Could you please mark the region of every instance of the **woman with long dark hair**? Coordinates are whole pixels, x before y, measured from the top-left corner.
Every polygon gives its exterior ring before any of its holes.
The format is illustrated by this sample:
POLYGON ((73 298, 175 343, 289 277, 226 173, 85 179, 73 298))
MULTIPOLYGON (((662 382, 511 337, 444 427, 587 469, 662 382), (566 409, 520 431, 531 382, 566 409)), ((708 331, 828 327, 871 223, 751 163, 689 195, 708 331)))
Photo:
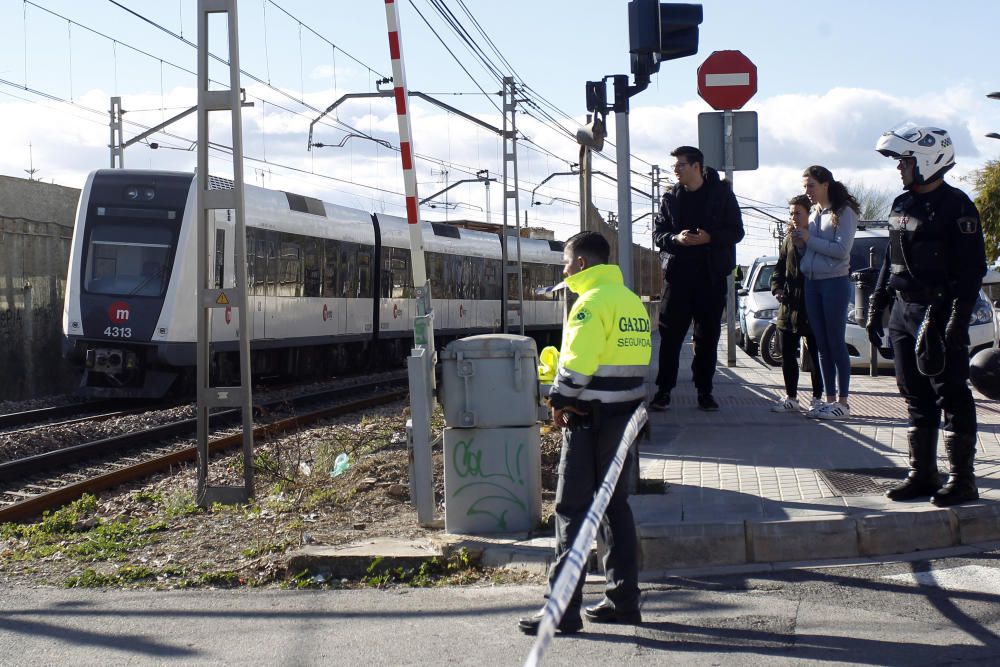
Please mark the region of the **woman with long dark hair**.
POLYGON ((851 287, 849 282, 850 256, 861 206, 842 183, 835 180, 829 169, 815 164, 802 172, 805 194, 813 205, 808 227, 791 231, 793 243, 802 254, 800 269, 805 278, 804 293, 807 313, 817 343, 820 365, 826 396, 826 403, 809 411, 806 416, 823 419, 841 419, 851 415, 848 401, 851 366, 845 338, 848 305, 851 297, 851 287))
POLYGON ((771 292, 779 302, 775 323, 782 351, 782 370, 786 393, 772 408, 772 412, 797 412, 801 409, 797 396, 799 376, 799 354, 800 342, 804 339, 811 363, 812 398, 808 409, 815 409, 823 405, 822 396, 823 387, 816 342, 809 324, 804 298, 804 281, 799 265, 802 256, 793 243, 792 230, 808 228, 811 202, 805 195, 799 195, 789 200, 789 226, 780 248, 778 260, 770 279, 771 292))

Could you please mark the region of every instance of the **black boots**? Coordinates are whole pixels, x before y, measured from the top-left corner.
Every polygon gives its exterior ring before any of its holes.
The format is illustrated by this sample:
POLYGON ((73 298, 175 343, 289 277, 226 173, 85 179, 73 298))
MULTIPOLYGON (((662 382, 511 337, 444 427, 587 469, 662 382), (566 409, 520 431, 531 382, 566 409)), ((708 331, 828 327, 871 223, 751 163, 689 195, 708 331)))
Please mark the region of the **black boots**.
POLYGON ((907 432, 909 453, 910 473, 903 483, 891 489, 885 495, 892 501, 902 501, 928 497, 935 493, 941 488, 941 484, 937 468, 936 453, 938 434, 937 428, 917 427, 910 427, 907 432))
POLYGON ((936 462, 937 428, 912 427, 908 429, 909 461, 911 470, 906 480, 886 493, 887 497, 895 502, 930 497, 933 504, 940 507, 947 507, 978 499, 978 492, 974 476, 974 460, 977 435, 946 432, 944 440, 950 466, 950 474, 945 486, 941 485, 936 462))
POLYGON ((945 433, 945 446, 947 451, 950 467, 950 475, 944 487, 934 493, 930 501, 935 505, 941 507, 947 507, 978 499, 979 496, 974 477, 974 460, 976 445, 976 434, 945 433))

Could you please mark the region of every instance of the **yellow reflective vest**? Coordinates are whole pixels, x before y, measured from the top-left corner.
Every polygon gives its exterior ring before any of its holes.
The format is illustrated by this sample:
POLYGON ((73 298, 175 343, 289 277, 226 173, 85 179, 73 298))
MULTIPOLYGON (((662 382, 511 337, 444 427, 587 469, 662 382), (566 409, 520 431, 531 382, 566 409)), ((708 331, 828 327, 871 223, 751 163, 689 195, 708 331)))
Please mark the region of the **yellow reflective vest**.
POLYGON ((564 326, 558 370, 550 395, 552 406, 559 408, 577 401, 599 401, 603 403, 621 403, 638 401, 646 397, 645 380, 651 356, 651 339, 650 320, 639 297, 625 286, 620 268, 611 264, 601 264, 590 267, 567 278, 565 282, 570 290, 579 295, 564 326))

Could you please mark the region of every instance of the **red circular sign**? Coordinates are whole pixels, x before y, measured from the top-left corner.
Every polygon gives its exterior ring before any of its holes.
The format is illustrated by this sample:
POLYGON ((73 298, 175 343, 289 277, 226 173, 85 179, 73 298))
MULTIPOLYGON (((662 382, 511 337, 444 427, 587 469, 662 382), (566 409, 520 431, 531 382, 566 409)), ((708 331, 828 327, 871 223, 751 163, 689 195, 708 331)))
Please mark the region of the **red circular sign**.
POLYGON ((232 308, 227 306, 225 309, 225 313, 224 313, 226 325, 231 323, 232 315, 232 308))
POLYGON ((328 306, 325 303, 323 306, 322 313, 322 318, 325 323, 328 320, 329 314, 328 306))
POLYGON ((698 94, 716 110, 734 110, 742 108, 745 103, 750 100, 757 91, 757 68, 742 52, 735 50, 713 52, 697 70, 698 94))
POLYGON ((129 320, 130 314, 130 307, 125 301, 116 301, 109 305, 107 313, 109 318, 114 324, 119 325, 125 324, 129 320))

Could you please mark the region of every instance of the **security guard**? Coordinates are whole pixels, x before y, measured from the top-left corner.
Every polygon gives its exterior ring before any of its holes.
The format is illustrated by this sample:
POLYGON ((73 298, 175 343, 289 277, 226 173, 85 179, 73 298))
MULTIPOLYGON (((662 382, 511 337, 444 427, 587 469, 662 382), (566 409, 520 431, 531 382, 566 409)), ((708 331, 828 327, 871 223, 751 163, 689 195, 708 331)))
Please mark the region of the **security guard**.
POLYGON ((890 299, 890 289, 897 295, 889 320, 889 336, 895 356, 897 385, 907 403, 910 425, 908 433, 910 472, 906 480, 885 495, 897 501, 929 496, 936 506, 951 506, 978 498, 973 469, 977 435, 975 404, 967 382, 969 375, 969 325, 986 267, 984 239, 977 208, 965 193, 943 181, 944 174, 955 165, 953 143, 945 130, 908 123, 882 134, 875 149, 883 155, 897 160, 905 192, 894 200, 889 218, 889 247, 869 306, 868 335, 876 345, 881 346, 882 314, 890 299), (942 409, 950 475, 942 489, 936 462, 938 432, 942 409))
MULTIPOLYGON (((645 379, 651 356, 650 320, 640 298, 625 286, 619 266, 609 264, 610 244, 598 232, 582 232, 568 239, 564 248, 566 286, 578 296, 564 327, 558 371, 549 396, 554 425, 565 428, 556 494, 556 560, 549 574, 549 592, 568 559, 569 551, 613 459, 630 417, 646 396, 645 379)), ((607 582, 605 598, 598 604, 583 610, 590 621, 639 624, 638 547, 633 516, 629 506, 626 474, 620 476, 600 526, 600 535, 606 547, 604 561, 607 582)), ((557 629, 564 635, 582 630, 581 606, 584 577, 580 581, 557 629)), ((541 612, 519 620, 519 628, 527 634, 535 634, 543 616, 541 612)))

